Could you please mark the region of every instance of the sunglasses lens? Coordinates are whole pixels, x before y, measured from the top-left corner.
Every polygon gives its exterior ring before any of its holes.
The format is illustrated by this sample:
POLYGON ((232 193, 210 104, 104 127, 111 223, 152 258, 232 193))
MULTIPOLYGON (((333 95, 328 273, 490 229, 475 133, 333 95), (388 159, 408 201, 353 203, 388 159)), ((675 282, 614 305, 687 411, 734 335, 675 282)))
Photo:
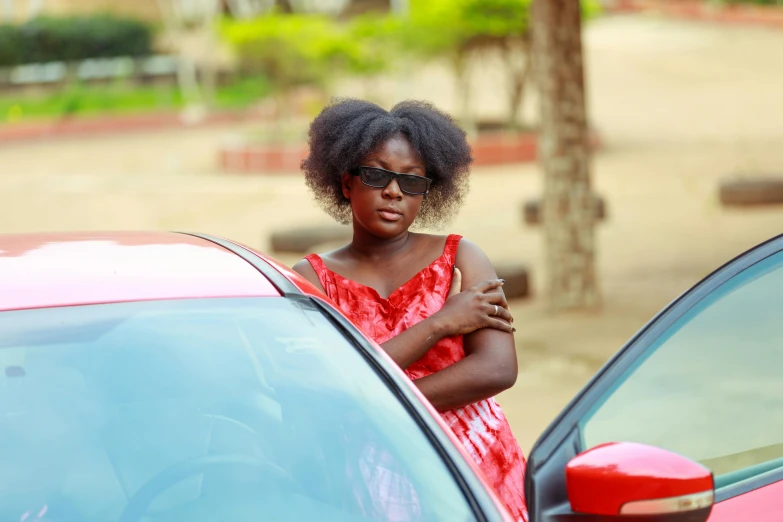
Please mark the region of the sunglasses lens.
POLYGON ((382 170, 369 168, 366 168, 361 170, 361 176, 362 182, 371 187, 380 188, 385 188, 389 182, 391 177, 389 173, 382 170))
POLYGON ((427 179, 420 176, 410 175, 412 176, 399 177, 398 182, 400 189, 404 192, 411 194, 424 194, 427 190, 427 179))

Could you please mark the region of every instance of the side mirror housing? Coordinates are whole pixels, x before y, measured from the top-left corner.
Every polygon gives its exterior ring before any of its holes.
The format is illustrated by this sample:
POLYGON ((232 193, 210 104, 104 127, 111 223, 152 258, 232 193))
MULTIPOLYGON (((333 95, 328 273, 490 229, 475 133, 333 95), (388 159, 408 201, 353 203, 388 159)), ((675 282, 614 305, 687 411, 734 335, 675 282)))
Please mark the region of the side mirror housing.
POLYGON ((582 514, 596 516, 596 520, 624 520, 628 517, 639 522, 705 522, 709 517, 714 499, 714 483, 711 471, 690 459, 669 451, 639 443, 618 442, 599 445, 576 456, 566 465, 566 489, 572 511, 582 514))

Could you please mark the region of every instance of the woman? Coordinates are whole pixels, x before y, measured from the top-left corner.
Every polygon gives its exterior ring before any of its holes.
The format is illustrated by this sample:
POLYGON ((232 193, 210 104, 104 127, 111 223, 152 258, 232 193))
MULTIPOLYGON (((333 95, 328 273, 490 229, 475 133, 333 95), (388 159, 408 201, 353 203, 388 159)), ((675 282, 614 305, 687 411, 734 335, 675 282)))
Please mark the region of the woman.
POLYGON ((401 102, 389 112, 369 102, 351 99, 334 101, 310 125, 310 154, 303 164, 307 185, 326 212, 342 223, 353 223, 353 239, 348 245, 321 255, 310 254, 293 268, 324 291, 367 335, 373 338, 406 373, 440 413, 518 520, 527 520, 523 489, 525 459, 494 396, 515 384, 517 368, 512 321, 499 279, 486 256, 477 245, 456 235, 442 236, 410 232, 409 227, 439 224, 453 216, 465 197, 471 156, 464 132, 445 114, 425 102, 401 102))

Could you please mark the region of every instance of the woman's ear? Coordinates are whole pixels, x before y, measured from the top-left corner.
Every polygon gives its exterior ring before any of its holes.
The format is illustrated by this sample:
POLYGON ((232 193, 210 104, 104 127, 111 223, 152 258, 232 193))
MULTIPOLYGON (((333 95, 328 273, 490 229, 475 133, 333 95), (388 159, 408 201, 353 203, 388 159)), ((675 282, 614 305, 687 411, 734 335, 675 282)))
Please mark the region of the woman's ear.
POLYGON ((342 190, 343 194, 346 199, 350 200, 350 196, 351 182, 352 177, 349 173, 344 173, 341 178, 342 186, 342 190))

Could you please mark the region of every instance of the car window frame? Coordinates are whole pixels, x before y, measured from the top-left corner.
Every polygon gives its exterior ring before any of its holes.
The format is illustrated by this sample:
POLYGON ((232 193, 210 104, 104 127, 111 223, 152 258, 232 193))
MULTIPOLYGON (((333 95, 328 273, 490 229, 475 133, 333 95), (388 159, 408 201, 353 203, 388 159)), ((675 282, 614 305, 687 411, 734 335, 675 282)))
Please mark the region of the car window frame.
MULTIPOLYGON (((632 337, 623 347, 610 358, 560 413, 534 444, 529 456, 525 485, 525 490, 531 521, 545 520, 539 516, 562 514, 566 508, 563 504, 565 497, 565 464, 582 450, 579 422, 617 381, 625 376, 626 372, 648 356, 648 351, 656 340, 687 312, 721 286, 745 270, 771 256, 783 251, 783 233, 766 241, 727 262, 678 297, 657 314, 632 337), (546 507, 536 506, 539 493, 552 498, 546 507)), ((716 490, 715 503, 727 500, 761 487, 783 480, 783 468, 760 474, 738 483, 716 490)))

